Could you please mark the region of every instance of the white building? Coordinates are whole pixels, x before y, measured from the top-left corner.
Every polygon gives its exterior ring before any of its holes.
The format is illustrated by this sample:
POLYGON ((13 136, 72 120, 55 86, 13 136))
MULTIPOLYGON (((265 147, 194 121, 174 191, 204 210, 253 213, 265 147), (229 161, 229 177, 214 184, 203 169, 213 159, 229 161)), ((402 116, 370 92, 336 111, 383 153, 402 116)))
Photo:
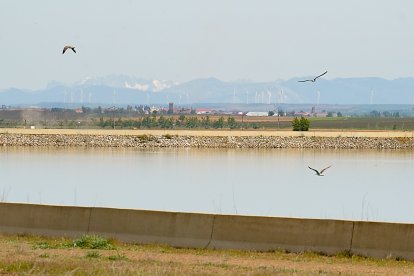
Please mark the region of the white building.
POLYGON ((248 112, 247 111, 246 116, 268 116, 268 112, 248 112))

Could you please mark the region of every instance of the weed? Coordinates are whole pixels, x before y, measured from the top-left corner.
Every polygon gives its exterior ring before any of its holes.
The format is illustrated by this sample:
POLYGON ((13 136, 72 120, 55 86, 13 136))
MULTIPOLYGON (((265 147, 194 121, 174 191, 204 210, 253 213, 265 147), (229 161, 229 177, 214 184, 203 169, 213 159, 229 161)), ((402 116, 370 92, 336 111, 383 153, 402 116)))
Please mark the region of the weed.
POLYGON ((101 254, 97 251, 88 251, 86 255, 84 256, 87 258, 97 258, 101 257, 101 254))
POLYGON ((77 239, 72 242, 72 246, 81 248, 86 249, 110 249, 108 250, 115 249, 113 245, 109 240, 104 238, 97 235, 85 235, 78 239, 77 239))
POLYGON ((49 242, 45 241, 40 241, 42 242, 39 242, 34 245, 33 244, 33 249, 49 249, 54 248, 49 242))
POLYGON ((119 254, 119 252, 115 255, 110 255, 108 258, 109 260, 114 261, 128 260, 128 258, 123 254, 119 254))
POLYGON ((142 135, 137 135, 136 138, 137 139, 141 142, 147 142, 151 140, 151 136, 144 134, 142 135))
POLYGON ((340 257, 347 258, 351 258, 353 257, 353 253, 349 250, 345 250, 340 252, 335 256, 340 257))
POLYGON ((43 253, 38 256, 41 258, 49 258, 50 257, 48 253, 43 253))
POLYGON ((400 261, 404 261, 404 258, 403 258, 399 256, 395 256, 391 253, 387 255, 386 258, 388 260, 398 261, 396 262, 400 261))
POLYGON ((404 144, 410 142, 410 138, 406 137, 397 137, 396 140, 402 144, 404 144))

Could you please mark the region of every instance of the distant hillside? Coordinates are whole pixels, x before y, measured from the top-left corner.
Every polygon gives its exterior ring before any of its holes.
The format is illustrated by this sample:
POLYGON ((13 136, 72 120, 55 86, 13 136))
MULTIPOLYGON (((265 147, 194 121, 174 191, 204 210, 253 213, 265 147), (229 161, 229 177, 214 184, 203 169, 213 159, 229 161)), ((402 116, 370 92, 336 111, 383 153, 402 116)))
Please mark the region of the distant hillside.
POLYGON ((250 104, 339 104, 343 105, 352 104, 414 104, 414 78, 403 78, 392 80, 388 80, 380 78, 341 78, 329 80, 321 78, 315 83, 308 82, 304 83, 298 82, 299 77, 285 81, 261 82, 225 82, 215 78, 197 79, 183 83, 161 80, 151 80, 121 75, 111 75, 104 77, 87 78, 71 85, 67 85, 53 81, 44 89, 31 91, 13 88, 0 91, 0 105, 34 105, 41 103, 83 104, 87 105, 100 104, 114 105, 163 104, 170 102, 177 104, 203 104, 207 103, 250 104))

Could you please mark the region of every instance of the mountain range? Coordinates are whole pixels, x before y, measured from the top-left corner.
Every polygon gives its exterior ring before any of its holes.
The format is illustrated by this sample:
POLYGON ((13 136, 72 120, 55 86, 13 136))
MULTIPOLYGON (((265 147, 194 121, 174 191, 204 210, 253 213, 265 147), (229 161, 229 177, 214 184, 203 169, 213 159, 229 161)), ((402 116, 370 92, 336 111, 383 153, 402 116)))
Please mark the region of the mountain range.
POLYGON ((386 104, 414 104, 414 78, 402 78, 391 80, 380 78, 338 78, 329 80, 321 78, 314 82, 299 83, 300 78, 294 78, 287 80, 280 80, 265 82, 241 81, 226 82, 215 78, 196 79, 183 83, 161 80, 152 80, 122 75, 110 75, 103 77, 86 78, 69 85, 54 81, 49 83, 46 88, 37 90, 27 90, 16 88, 0 90, 0 105, 15 106, 42 105, 50 106, 54 104, 81 105, 138 105, 142 104, 153 105, 167 105, 170 101, 177 105, 230 104, 335 104, 341 105, 386 104))

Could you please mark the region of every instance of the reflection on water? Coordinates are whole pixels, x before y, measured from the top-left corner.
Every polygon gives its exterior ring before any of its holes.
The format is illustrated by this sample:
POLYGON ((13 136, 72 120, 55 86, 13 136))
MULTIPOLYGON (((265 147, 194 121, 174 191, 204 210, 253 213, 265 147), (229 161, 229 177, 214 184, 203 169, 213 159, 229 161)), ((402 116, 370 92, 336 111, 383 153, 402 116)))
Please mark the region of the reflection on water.
POLYGON ((405 222, 414 222, 413 183, 411 179, 414 163, 413 151, 391 150, 371 151, 355 150, 326 150, 274 149, 270 150, 220 149, 153 149, 149 150, 127 149, 97 149, 15 148, 1 147, 0 152, 0 201, 86 206, 92 206, 228 214, 320 218, 405 222), (315 176, 306 166, 322 168, 332 164, 324 177, 315 176))

